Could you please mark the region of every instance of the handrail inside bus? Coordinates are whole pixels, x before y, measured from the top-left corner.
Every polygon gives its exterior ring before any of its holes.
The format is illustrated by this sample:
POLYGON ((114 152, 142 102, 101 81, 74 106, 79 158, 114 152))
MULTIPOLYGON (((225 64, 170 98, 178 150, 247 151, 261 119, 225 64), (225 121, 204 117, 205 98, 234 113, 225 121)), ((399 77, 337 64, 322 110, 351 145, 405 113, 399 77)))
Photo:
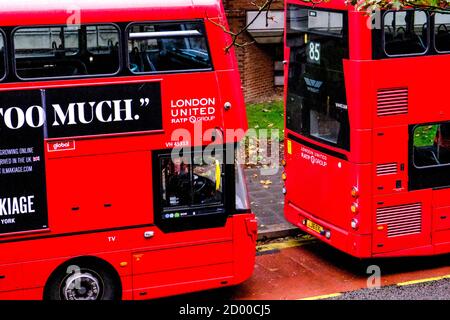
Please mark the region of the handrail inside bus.
POLYGON ((173 31, 151 32, 144 32, 130 33, 129 35, 129 39, 141 39, 154 38, 175 37, 199 36, 203 35, 197 30, 186 30, 184 31, 173 31))

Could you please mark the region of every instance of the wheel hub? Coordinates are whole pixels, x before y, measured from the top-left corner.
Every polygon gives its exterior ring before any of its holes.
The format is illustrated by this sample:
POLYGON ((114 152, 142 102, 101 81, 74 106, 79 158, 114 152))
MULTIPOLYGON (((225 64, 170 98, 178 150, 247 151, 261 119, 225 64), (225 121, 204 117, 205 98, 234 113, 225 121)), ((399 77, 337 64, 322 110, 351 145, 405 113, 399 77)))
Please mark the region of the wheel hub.
POLYGON ((69 277, 65 282, 62 292, 66 300, 96 300, 100 299, 101 295, 101 286, 99 280, 92 273, 88 272, 76 272, 69 277))

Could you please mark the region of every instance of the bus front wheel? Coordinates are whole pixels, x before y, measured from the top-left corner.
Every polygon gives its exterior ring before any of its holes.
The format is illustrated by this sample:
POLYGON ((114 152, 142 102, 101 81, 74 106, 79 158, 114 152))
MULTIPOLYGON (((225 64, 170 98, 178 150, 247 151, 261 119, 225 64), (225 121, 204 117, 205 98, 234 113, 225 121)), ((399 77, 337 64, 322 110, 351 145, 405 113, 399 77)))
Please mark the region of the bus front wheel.
POLYGON ((120 298, 117 280, 112 272, 99 264, 95 264, 77 263, 75 262, 59 268, 50 278, 47 284, 44 295, 45 299, 50 300, 116 300, 120 298))

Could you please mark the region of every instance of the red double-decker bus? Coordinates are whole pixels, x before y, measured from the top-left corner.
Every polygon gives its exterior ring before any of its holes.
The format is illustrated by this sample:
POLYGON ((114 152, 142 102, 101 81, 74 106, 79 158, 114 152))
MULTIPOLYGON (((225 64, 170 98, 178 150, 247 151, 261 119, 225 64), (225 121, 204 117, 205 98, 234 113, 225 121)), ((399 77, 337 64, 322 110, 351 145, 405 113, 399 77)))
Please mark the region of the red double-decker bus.
POLYGON ((60 300, 146 299, 237 284, 248 278, 253 271, 257 225, 249 206, 242 170, 234 161, 235 147, 242 135, 225 140, 225 129, 247 129, 245 109, 234 51, 223 50, 232 40, 217 25, 227 26, 223 7, 220 0, 134 1, 72 1, 68 8, 60 0, 40 2, 19 0, 3 4, 0 22, 0 299, 53 299, 60 300), (224 149, 231 150, 231 161, 224 161, 224 149))
POLYGON ((450 15, 446 13, 431 13, 419 10, 382 11, 370 17, 339 0, 333 0, 312 6, 299 1, 288 0, 286 8, 286 58, 287 62, 286 83, 286 190, 285 215, 289 221, 323 241, 351 255, 362 258, 442 254, 450 251, 450 216, 449 141, 450 116, 445 86, 446 67, 450 65, 450 15))

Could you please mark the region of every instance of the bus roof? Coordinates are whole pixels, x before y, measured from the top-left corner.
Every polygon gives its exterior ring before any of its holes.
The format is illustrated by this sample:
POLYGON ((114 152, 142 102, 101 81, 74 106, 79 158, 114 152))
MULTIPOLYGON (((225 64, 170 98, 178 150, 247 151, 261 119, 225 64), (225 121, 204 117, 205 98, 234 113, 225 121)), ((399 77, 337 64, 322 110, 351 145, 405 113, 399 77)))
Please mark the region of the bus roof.
POLYGON ((1 1, 0 8, 0 26, 23 25, 65 24, 70 19, 79 17, 79 23, 120 22, 142 20, 153 20, 188 19, 205 17, 205 15, 212 18, 218 16, 223 9, 221 0, 131 0, 127 1, 121 0, 14 0, 10 1, 1 1))

